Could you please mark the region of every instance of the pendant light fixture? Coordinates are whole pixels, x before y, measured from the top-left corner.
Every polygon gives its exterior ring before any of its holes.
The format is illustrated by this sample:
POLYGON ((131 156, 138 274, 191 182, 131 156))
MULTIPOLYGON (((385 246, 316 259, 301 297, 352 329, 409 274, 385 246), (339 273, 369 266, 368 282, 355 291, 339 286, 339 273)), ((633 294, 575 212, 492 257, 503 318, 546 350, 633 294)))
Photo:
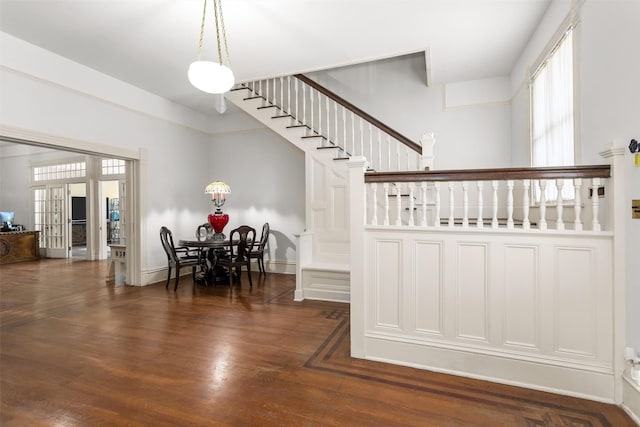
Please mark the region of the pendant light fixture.
POLYGON ((229 54, 224 23, 221 0, 213 0, 215 22, 218 54, 219 62, 207 61, 201 60, 201 55, 206 15, 207 0, 204 0, 204 4, 199 43, 197 55, 197 60, 190 65, 188 72, 188 78, 192 85, 198 89, 207 93, 217 94, 221 94, 229 91, 234 84, 235 80, 232 70, 228 67, 229 61, 229 54), (226 60, 227 65, 224 65, 222 52, 221 39, 224 45, 226 60))

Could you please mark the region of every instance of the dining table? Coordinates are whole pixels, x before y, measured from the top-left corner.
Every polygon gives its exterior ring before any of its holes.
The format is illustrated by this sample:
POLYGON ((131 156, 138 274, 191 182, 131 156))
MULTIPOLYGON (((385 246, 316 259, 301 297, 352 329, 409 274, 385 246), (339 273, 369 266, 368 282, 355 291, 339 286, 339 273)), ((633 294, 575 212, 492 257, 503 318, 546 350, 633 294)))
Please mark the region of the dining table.
MULTIPOLYGON (((200 261, 200 270, 195 279, 208 285, 212 284, 228 282, 228 276, 229 272, 225 269, 216 265, 218 257, 229 252, 231 246, 239 244, 240 240, 235 239, 232 241, 228 239, 224 240, 218 239, 207 239, 180 239, 178 242, 179 246, 186 247, 197 250, 200 261)), ((240 277, 240 271, 236 271, 235 276, 240 277)))

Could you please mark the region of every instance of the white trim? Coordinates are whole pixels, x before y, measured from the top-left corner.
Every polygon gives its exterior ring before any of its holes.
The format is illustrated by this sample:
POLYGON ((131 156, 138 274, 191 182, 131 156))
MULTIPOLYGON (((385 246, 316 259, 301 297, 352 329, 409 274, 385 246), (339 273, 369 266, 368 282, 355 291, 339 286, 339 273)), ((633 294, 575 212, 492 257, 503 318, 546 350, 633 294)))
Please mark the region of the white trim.
POLYGON ((381 340, 367 335, 365 345, 367 349, 366 359, 466 377, 522 387, 608 403, 614 403, 611 398, 614 382, 613 374, 609 372, 587 371, 580 366, 557 366, 527 360, 513 359, 452 349, 423 346, 418 346, 408 342, 396 342, 395 346, 388 347, 386 339, 381 340), (466 367, 463 372, 459 367, 466 367), (508 377, 503 375, 508 372, 508 377))
POLYGON ((125 234, 129 240, 128 247, 137 250, 127 250, 127 284, 139 285, 141 276, 142 243, 146 240, 142 237, 141 232, 144 228, 145 223, 138 205, 138 199, 144 193, 140 185, 140 169, 137 165, 143 156, 141 151, 124 147, 108 145, 58 136, 4 125, 0 124, 0 140, 6 140, 11 142, 42 146, 50 148, 81 153, 101 157, 115 157, 130 160, 127 164, 131 173, 127 178, 128 200, 129 198, 128 217, 129 231, 125 234))
POLYGON ((640 426, 640 386, 631 379, 626 372, 623 376, 623 391, 624 399, 621 408, 631 417, 634 422, 640 426))

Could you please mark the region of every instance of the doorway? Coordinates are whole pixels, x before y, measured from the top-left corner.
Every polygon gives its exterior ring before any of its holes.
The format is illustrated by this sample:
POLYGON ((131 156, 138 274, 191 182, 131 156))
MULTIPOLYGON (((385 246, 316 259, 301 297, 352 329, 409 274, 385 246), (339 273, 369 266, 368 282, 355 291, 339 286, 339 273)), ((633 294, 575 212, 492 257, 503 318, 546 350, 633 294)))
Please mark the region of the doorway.
POLYGON ((91 226, 87 222, 87 210, 86 183, 74 183, 69 185, 69 191, 71 207, 71 217, 70 248, 71 246, 70 255, 72 259, 87 259, 87 229, 91 226))

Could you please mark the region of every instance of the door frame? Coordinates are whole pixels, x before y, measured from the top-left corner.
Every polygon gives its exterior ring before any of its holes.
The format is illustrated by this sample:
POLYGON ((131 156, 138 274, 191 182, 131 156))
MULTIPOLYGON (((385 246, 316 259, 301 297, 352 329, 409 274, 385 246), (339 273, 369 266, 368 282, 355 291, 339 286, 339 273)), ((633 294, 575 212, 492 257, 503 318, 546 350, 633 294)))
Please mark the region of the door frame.
MULTIPOLYGON (((94 143, 86 141, 61 137, 39 132, 0 125, 0 139, 14 143, 31 145, 101 157, 113 157, 126 160, 126 187, 128 202, 127 210, 128 224, 124 231, 127 244, 125 261, 127 266, 126 271, 126 284, 137 286, 142 285, 141 263, 142 255, 142 241, 141 230, 145 230, 145 221, 141 214, 141 205, 140 201, 144 161, 141 149, 133 149, 125 147, 94 143)), ((88 238, 97 238, 98 231, 94 232, 88 230, 88 238)), ((92 191, 90 183, 87 192, 92 191)))

